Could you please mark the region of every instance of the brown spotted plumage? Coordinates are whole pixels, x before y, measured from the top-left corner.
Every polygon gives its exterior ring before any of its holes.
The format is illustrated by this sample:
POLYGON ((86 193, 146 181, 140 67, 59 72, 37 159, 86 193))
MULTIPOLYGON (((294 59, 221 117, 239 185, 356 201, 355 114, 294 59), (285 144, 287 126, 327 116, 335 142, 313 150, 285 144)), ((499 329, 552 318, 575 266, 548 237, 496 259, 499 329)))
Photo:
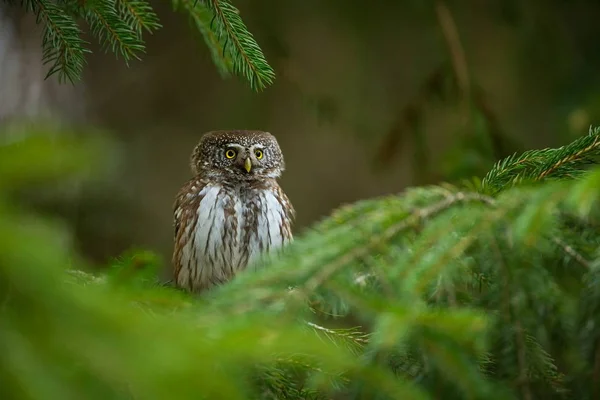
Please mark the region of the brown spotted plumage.
POLYGON ((293 240, 291 227, 294 210, 289 200, 276 181, 284 170, 284 160, 276 138, 269 133, 260 131, 213 131, 204 135, 194 150, 191 159, 191 169, 195 176, 182 187, 177 195, 174 207, 175 236, 173 257, 174 283, 181 288, 196 292, 227 282, 249 265, 255 265, 259 257, 281 248, 293 240))

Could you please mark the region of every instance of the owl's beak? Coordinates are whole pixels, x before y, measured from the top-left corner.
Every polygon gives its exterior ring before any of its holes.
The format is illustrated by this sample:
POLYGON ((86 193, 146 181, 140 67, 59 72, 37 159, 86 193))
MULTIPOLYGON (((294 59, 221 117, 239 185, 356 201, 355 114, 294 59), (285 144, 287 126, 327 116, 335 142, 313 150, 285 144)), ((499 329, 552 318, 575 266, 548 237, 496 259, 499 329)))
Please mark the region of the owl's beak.
POLYGON ((250 173, 252 166, 252 164, 250 159, 249 157, 245 159, 244 167, 248 173, 250 173))

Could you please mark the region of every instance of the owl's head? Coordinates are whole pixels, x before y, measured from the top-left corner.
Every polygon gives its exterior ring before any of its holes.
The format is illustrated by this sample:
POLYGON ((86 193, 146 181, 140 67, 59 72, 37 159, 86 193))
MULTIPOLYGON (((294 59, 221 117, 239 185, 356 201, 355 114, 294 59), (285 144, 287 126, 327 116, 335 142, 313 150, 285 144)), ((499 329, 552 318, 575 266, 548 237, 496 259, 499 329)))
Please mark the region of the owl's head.
POLYGON ((227 178, 240 181, 252 181, 267 178, 278 178, 284 170, 285 166, 282 153, 275 137, 269 133, 261 131, 235 130, 231 131, 214 131, 204 134, 192 153, 191 162, 192 171, 196 174, 201 174, 209 178, 227 178))

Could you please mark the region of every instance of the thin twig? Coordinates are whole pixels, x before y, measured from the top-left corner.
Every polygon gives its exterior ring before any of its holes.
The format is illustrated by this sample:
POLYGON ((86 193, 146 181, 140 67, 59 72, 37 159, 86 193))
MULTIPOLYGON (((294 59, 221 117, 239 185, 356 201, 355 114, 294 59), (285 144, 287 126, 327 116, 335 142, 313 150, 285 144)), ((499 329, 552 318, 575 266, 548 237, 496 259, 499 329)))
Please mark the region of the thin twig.
POLYGON ((450 11, 446 4, 442 1, 436 1, 435 9, 437 16, 451 55, 453 65, 457 79, 457 80, 466 101, 470 94, 470 86, 468 69, 465 52, 461 42, 456 24, 450 11))
POLYGON ((362 345, 366 345, 369 341, 366 337, 361 337, 363 336, 368 336, 365 334, 361 336, 356 336, 347 335, 345 336, 336 331, 316 324, 306 320, 306 324, 316 330, 321 331, 330 335, 344 338, 349 339, 362 345))
POLYGON ((594 140, 590 145, 583 149, 560 160, 542 173, 536 178, 539 180, 543 179, 547 176, 551 174, 556 170, 566 163, 574 161, 580 158, 581 156, 586 154, 595 149, 600 147, 600 136, 596 136, 594 140))
POLYGON ((573 248, 558 237, 553 237, 552 239, 554 243, 558 245, 563 251, 574 259, 580 264, 587 269, 591 269, 591 264, 584 256, 580 254, 573 248))

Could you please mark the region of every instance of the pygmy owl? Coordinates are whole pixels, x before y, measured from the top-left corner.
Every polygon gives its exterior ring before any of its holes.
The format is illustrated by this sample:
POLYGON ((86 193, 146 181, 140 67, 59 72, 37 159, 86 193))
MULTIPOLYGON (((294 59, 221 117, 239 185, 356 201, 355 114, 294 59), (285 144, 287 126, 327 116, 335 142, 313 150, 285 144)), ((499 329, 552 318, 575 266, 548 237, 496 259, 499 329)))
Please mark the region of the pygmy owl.
POLYGON ((277 181, 285 167, 282 153, 275 137, 269 133, 260 131, 215 131, 204 134, 191 155, 191 169, 195 176, 180 189, 174 205, 175 236, 173 257, 174 283, 179 287, 195 292, 205 290, 228 281, 260 256, 275 251, 292 241, 291 225, 294 215, 293 207, 277 181))

